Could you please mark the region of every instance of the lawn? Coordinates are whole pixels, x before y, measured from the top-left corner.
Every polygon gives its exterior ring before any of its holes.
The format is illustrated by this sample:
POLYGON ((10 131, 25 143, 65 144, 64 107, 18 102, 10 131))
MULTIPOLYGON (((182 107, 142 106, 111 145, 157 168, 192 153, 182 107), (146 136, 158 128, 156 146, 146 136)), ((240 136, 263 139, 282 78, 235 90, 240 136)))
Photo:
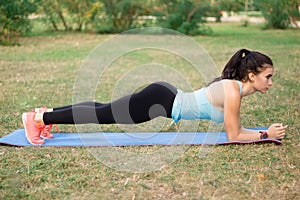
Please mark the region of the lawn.
MULTIPOLYGON (((210 24, 214 34, 207 36, 196 36, 192 38, 210 54, 220 71, 231 55, 240 48, 246 48, 266 53, 273 59, 275 70, 272 88, 265 95, 256 94, 243 99, 241 114, 243 127, 266 127, 272 123, 278 122, 290 125, 282 145, 267 144, 255 145, 239 145, 204 147, 200 146, 180 147, 184 152, 156 170, 138 171, 127 170, 119 166, 109 166, 115 151, 139 154, 153 154, 163 159, 166 152, 176 151, 176 147, 161 147, 91 148, 23 148, 0 146, 1 165, 0 172, 0 199, 247 199, 300 199, 300 154, 299 95, 300 45, 300 30, 262 30, 260 25, 251 24, 247 27, 243 27, 239 24, 210 24), (95 159, 95 153, 112 154, 107 160, 95 159)), ((0 47, 0 137, 22 127, 21 114, 33 108, 43 106, 54 107, 73 103, 74 84, 84 60, 97 45, 112 36, 76 33, 58 33, 56 34, 35 34, 21 39, 21 45, 12 47, 0 47)), ((203 80, 195 75, 194 69, 185 61, 166 52, 146 49, 124 55, 114 61, 105 72, 96 88, 95 100, 105 102, 110 100, 116 84, 126 75, 131 75, 136 66, 159 61, 166 66, 172 66, 190 82, 193 89, 203 86, 203 80)), ((91 125, 90 127, 104 131, 121 131, 127 128, 114 125, 91 125)), ((60 125, 61 131, 65 132, 76 131, 76 126, 60 125)), ((195 122, 200 131, 207 131, 207 122, 195 122)), ((170 131, 175 128, 166 125, 161 130, 170 131)), ((146 169, 148 167, 136 162, 136 166, 146 169)), ((147 129, 148 124, 137 127, 147 129)), ((153 163, 157 162, 154 156, 153 163)))

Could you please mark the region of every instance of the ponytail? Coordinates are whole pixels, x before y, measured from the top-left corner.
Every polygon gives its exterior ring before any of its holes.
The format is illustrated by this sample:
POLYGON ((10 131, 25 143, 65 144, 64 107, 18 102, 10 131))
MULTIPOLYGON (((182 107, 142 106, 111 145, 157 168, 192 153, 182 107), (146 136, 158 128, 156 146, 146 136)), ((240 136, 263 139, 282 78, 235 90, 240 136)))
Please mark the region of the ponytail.
POLYGON ((261 53, 247 50, 248 49, 241 49, 238 51, 233 55, 225 66, 222 72, 221 76, 215 79, 206 86, 208 86, 213 83, 224 79, 241 80, 239 81, 244 80, 244 81, 249 80, 247 76, 249 72, 254 72, 252 73, 257 74, 262 71, 264 67, 263 65, 266 64, 273 66, 271 59, 267 56, 261 53))
POLYGON ((241 68, 244 68, 243 64, 245 63, 241 62, 246 58, 246 56, 250 54, 251 53, 250 51, 245 49, 241 49, 234 54, 225 66, 224 70, 223 68, 222 76, 221 74, 222 79, 236 79, 242 78, 244 77, 240 77, 241 73, 240 74, 241 68))

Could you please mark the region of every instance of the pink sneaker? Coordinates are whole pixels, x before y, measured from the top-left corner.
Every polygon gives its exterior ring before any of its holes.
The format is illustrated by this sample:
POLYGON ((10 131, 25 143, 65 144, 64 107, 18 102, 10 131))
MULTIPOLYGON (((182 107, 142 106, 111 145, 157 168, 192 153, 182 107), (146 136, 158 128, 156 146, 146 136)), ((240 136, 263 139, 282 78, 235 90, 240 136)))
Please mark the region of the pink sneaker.
MULTIPOLYGON (((42 128, 40 137, 47 139, 53 139, 54 137, 50 132, 52 128, 53 125, 51 124, 49 125, 44 125, 43 130, 42 128)), ((36 107, 35 112, 42 113, 47 112, 47 107, 43 107, 41 108, 37 108, 36 107)), ((59 132, 60 132, 58 126, 59 125, 55 125, 56 127, 56 131, 59 132)))
POLYGON ((26 137, 29 142, 34 145, 39 145, 44 144, 44 140, 40 139, 40 134, 43 127, 43 126, 38 126, 34 120, 35 112, 29 112, 27 113, 23 113, 22 118, 23 124, 25 131, 26 137))

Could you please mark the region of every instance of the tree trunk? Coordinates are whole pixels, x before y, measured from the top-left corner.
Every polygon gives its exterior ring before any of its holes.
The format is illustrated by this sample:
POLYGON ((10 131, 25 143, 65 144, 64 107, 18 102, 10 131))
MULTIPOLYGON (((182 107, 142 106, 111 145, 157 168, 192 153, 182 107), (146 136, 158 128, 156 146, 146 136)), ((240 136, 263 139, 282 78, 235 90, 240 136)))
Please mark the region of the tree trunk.
POLYGON ((195 6, 192 11, 188 14, 187 18, 187 22, 190 23, 191 19, 197 10, 198 10, 199 6, 195 6))
POLYGON ((59 31, 59 30, 55 22, 51 13, 50 14, 50 20, 54 29, 56 30, 54 31, 59 31))
POLYGON ((79 22, 78 25, 77 31, 80 32, 82 31, 82 22, 79 22))
POLYGON ((69 29, 69 28, 63 15, 61 11, 58 11, 58 14, 60 18, 63 23, 65 30, 66 31, 70 30, 69 29))

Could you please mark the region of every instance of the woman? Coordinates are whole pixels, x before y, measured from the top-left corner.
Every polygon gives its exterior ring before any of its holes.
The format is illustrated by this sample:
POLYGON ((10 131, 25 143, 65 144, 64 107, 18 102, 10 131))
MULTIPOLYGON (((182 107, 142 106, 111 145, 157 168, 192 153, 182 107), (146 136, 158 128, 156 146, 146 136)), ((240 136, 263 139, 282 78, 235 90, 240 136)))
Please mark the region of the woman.
POLYGON ((285 135, 285 130, 287 127, 279 123, 273 124, 269 127, 267 131, 257 131, 244 129, 241 125, 240 112, 241 98, 257 92, 265 93, 272 85, 272 77, 274 70, 273 64, 270 58, 262 53, 241 49, 233 55, 225 67, 221 76, 217 78, 206 86, 194 92, 188 93, 176 89, 173 85, 163 82, 159 82, 151 84, 141 91, 106 104, 95 102, 86 102, 74 105, 51 109, 43 108, 23 114, 22 117, 27 139, 32 144, 44 144, 43 138, 53 139, 53 135, 49 132, 53 124, 82 124, 87 123, 110 124, 132 124, 145 122, 160 116, 171 118, 176 122, 182 119, 192 120, 193 119, 206 119, 224 123, 225 128, 227 135, 229 141, 236 140, 253 140, 269 138, 283 139, 285 135))

